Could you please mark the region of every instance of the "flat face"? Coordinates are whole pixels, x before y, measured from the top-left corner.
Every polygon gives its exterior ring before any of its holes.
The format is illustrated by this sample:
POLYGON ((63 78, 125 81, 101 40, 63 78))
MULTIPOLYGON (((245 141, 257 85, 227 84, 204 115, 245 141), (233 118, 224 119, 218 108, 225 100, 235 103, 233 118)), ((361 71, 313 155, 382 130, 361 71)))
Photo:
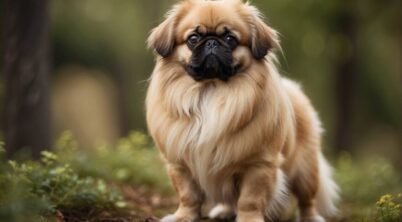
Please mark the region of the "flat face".
POLYGON ((182 14, 177 20, 175 40, 175 55, 179 61, 185 64, 188 74, 197 81, 212 79, 219 79, 223 81, 227 81, 232 77, 249 66, 251 61, 252 56, 250 50, 250 36, 251 30, 249 22, 251 17, 244 4, 239 1, 199 1, 191 3, 182 4, 180 9, 182 14))

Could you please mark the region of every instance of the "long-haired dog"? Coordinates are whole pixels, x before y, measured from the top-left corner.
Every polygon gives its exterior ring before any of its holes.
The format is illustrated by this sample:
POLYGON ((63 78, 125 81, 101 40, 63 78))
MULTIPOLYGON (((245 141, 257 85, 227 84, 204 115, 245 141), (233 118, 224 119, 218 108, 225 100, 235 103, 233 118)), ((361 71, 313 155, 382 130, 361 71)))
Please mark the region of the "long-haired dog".
POLYGON ((183 0, 169 11, 165 20, 151 32, 148 41, 149 47, 156 51, 156 65, 152 74, 146 100, 147 120, 149 131, 166 162, 169 176, 179 196, 180 204, 176 212, 163 218, 164 222, 175 222, 194 221, 200 218, 202 204, 207 203, 217 206, 210 211, 209 216, 215 218, 222 218, 236 215, 237 222, 261 222, 265 219, 274 220, 279 219, 289 206, 288 197, 292 195, 296 196, 301 221, 321 222, 336 212, 337 187, 331 177, 331 170, 321 152, 321 124, 316 112, 298 84, 279 75, 274 63, 275 57, 272 50, 279 47, 277 32, 263 22, 260 12, 253 6, 238 0, 183 0))

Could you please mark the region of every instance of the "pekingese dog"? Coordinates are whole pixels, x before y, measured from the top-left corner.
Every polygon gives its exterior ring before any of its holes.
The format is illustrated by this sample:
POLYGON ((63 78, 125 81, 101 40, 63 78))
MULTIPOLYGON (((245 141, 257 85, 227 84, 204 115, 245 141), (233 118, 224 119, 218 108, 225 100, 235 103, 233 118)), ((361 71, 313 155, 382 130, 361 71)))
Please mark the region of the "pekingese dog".
POLYGON ((153 29, 148 39, 148 46, 156 51, 156 65, 152 74, 146 100, 146 114, 149 131, 166 162, 170 179, 179 196, 180 203, 176 212, 163 218, 162 222, 188 222, 200 219, 203 204, 214 206, 209 213, 210 218, 225 218, 236 217, 237 222, 260 222, 280 219, 290 206, 290 196, 296 196, 300 220, 304 222, 323 222, 327 217, 336 213, 337 186, 331 178, 331 170, 321 152, 321 130, 320 121, 308 98, 304 94, 298 84, 281 76, 275 66, 275 57, 273 50, 279 47, 278 34, 274 29, 265 24, 259 11, 253 6, 240 0, 184 0, 177 4, 168 12, 167 17, 160 25, 153 29))

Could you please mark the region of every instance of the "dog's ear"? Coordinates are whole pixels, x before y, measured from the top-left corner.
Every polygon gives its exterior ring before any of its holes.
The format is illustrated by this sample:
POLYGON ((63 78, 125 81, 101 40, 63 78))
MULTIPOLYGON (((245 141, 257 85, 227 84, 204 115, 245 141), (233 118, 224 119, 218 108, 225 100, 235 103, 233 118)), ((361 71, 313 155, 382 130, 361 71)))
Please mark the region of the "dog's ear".
POLYGON ((166 18, 163 22, 153 29, 152 30, 147 40, 148 47, 155 50, 157 53, 163 57, 168 57, 172 52, 174 48, 175 42, 175 27, 177 19, 179 5, 176 5, 167 13, 166 18))
POLYGON ((279 40, 277 31, 276 31, 264 23, 262 16, 258 9, 250 5, 246 5, 251 13, 252 18, 247 20, 250 22, 251 31, 250 42, 250 48, 255 59, 261 59, 265 57, 268 53, 271 50, 279 47, 279 40))

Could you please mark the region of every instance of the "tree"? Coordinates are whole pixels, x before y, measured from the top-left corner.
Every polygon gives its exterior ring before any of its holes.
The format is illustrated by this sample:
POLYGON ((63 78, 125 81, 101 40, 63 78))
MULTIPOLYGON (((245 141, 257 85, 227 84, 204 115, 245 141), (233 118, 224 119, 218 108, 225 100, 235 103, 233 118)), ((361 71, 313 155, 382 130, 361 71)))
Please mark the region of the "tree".
POLYGON ((345 51, 341 51, 338 55, 337 63, 335 65, 335 86, 337 114, 336 118, 335 147, 337 153, 344 150, 350 150, 352 134, 352 117, 354 101, 356 95, 357 75, 358 75, 357 62, 357 24, 356 12, 352 11, 355 7, 354 3, 350 2, 351 3, 343 5, 339 10, 335 19, 335 26, 338 32, 345 38, 346 42, 343 43, 342 48, 345 51))
POLYGON ((49 37, 47 9, 47 0, 6 0, 4 7, 4 64, 5 86, 5 115, 4 130, 5 136, 6 150, 9 157, 21 149, 26 148, 30 150, 34 157, 38 157, 42 149, 50 147, 49 86, 49 37))

